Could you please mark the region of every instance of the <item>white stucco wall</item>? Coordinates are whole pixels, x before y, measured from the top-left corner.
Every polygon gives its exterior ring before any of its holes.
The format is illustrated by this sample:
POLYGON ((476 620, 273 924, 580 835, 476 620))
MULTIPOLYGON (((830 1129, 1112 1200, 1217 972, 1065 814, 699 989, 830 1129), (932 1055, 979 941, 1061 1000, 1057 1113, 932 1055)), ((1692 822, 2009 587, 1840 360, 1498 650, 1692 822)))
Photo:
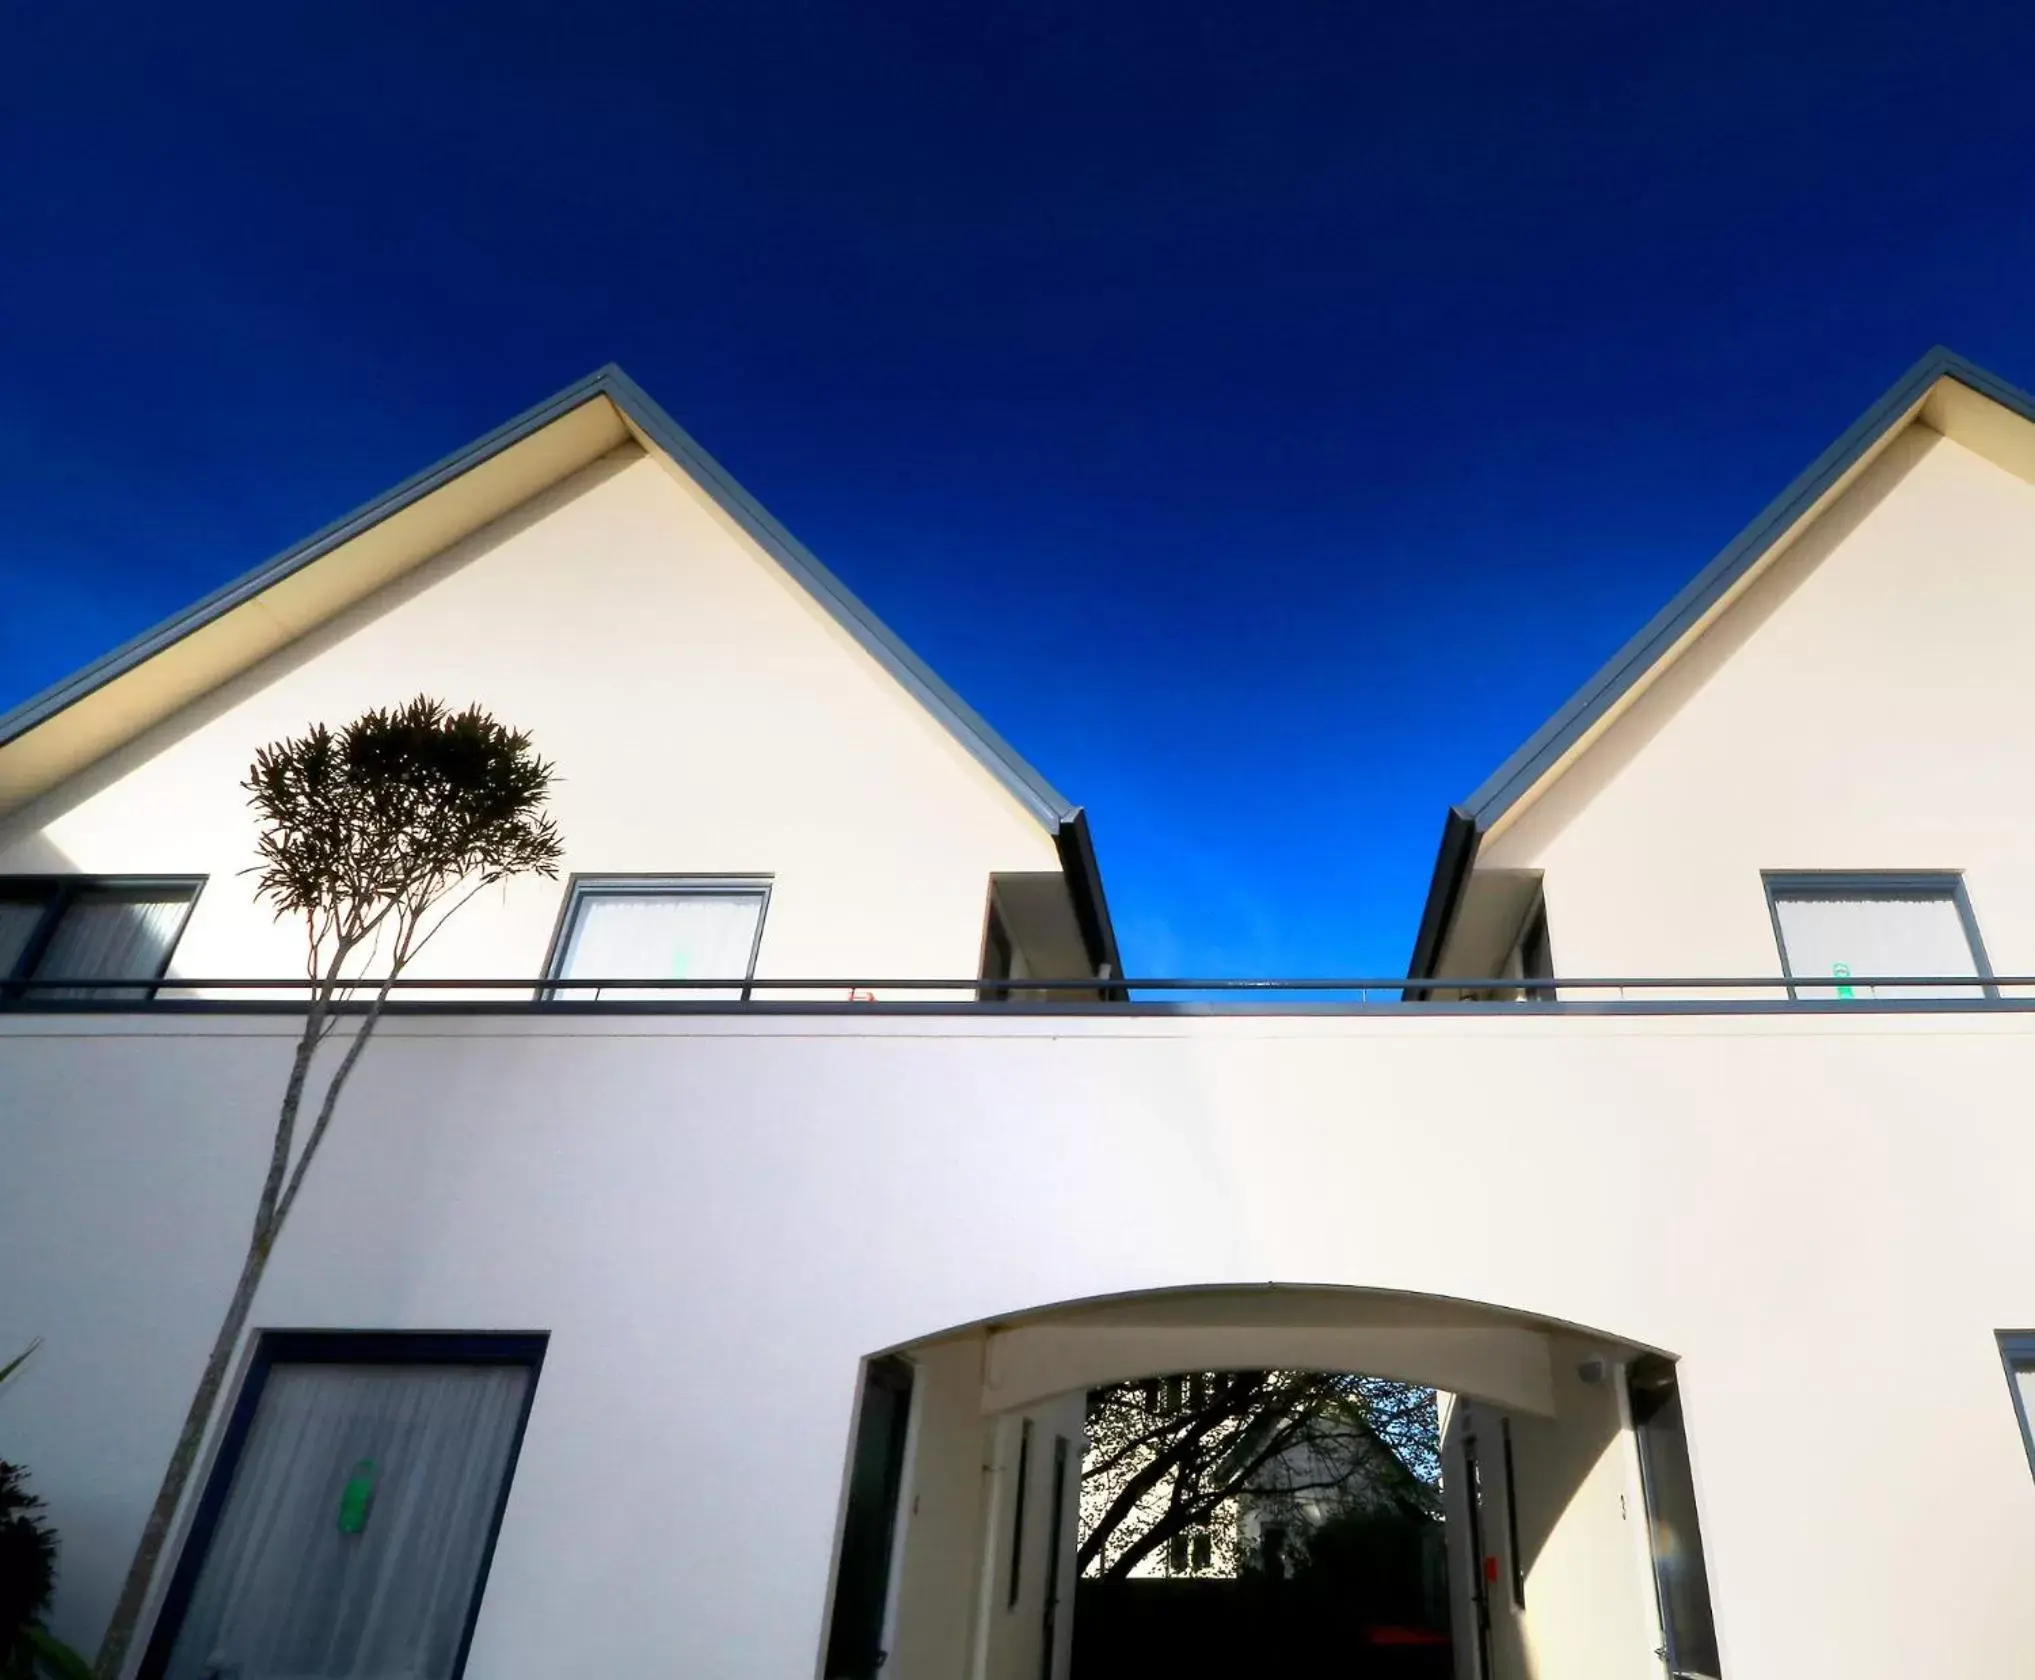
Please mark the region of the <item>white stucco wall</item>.
POLYGON ((1635 1657, 1661 1642, 1661 1627, 1651 1568, 1643 1487, 1627 1411, 1621 1400, 1623 1366, 1585 1338, 1560 1338, 1554 1361, 1557 1412, 1553 1417, 1507 1411, 1484 1402, 1458 1398, 1448 1409, 1444 1453, 1444 1503, 1448 1522, 1449 1578, 1457 1673, 1464 1680, 1479 1680, 1475 1663, 1474 1590, 1484 1560, 1470 1550, 1463 1436, 1474 1434, 1480 1466, 1483 1556, 1497 1560, 1497 1579, 1488 1583, 1491 1680, 1550 1680, 1557 1676, 1610 1676, 1636 1672, 1635 1657), (1511 1500, 1516 1500, 1517 1564, 1524 1576, 1524 1604, 1514 1596, 1511 1500), (1514 1474, 1507 1480, 1503 1432, 1510 1426, 1514 1474))
MULTIPOLYGON (((1776 1016, 938 1017, 395 1020, 367 1060, 254 1314, 261 1325, 549 1330, 552 1339, 468 1671, 487 1680, 657 1670, 682 1648, 689 1671, 739 1677, 813 1672, 860 1357, 1045 1302, 1197 1283, 1278 1280, 1433 1292, 1538 1312, 1679 1355, 1726 1671, 1737 1680, 2017 1673, 2029 1648, 2025 1582, 2035 1575, 2035 1494, 1993 1332, 2035 1323, 2023 1188, 2035 1172, 2035 1135, 2010 1119, 2035 1070, 2035 1017, 1864 1012, 1776 1016)), ((7 1453, 30 1465, 67 1540, 59 1629, 89 1643, 104 1612, 232 1273, 289 1044, 282 1020, 0 1017, 0 1346, 48 1340, 4 1405, 7 1453)), ((1648 1675, 1649 1656, 1616 1638, 1565 1676, 1648 1675)))
POLYGON ((977 1667, 966 1669, 950 1666, 936 1672, 944 1674, 972 1673, 982 1680, 1040 1680, 1045 1671, 1045 1617, 1049 1558, 1053 1547, 1052 1486, 1055 1436, 1069 1441, 1065 1503, 1061 1512, 1053 1680, 1065 1680, 1072 1637, 1084 1400, 1078 1393, 994 1420, 991 1430, 990 1516, 987 1534, 990 1588, 979 1631, 977 1667), (1023 1424, 1032 1424, 1031 1450, 1025 1467, 1025 1506, 1023 1534, 1016 1534, 1016 1494, 1023 1424), (1010 1592, 1014 1537, 1021 1541, 1016 1594, 1010 1592))
POLYGON ((978 1333, 915 1350, 912 1440, 902 1499, 904 1521, 895 1558, 885 1669, 889 1680, 943 1680, 967 1672, 982 1607, 993 1591, 981 1567, 997 1448, 994 1420, 984 1417, 980 1404, 983 1339, 978 1333))
MULTIPOLYGON (((957 741, 697 492, 631 444, 611 454, 194 704, 0 824, 0 872, 209 876, 171 969, 186 977, 285 977, 302 971, 301 936, 255 904, 247 877, 255 829, 239 784, 260 745, 427 692, 458 706, 476 700, 532 737, 560 775, 552 805, 567 845, 562 873, 751 874, 775 877, 757 972, 780 977, 963 977, 977 972, 990 872, 1059 869, 1049 836, 957 741)), ((519 881, 462 916, 419 958, 418 975, 533 977, 540 973, 565 893, 563 881, 519 881)))
POLYGON ((1482 867, 1542 869, 1556 973, 1581 977, 1779 974, 1761 870, 1962 870, 1993 966, 2002 974, 2035 970, 2035 876, 2025 862, 2035 811, 2028 742, 2035 737, 2035 595, 2035 487, 1954 441, 1919 426, 1910 430, 1538 801, 1484 844, 1482 867))
POLYGON ((984 1337, 978 1331, 907 1352, 915 1371, 911 1442, 904 1480, 883 1669, 886 1680, 950 1680, 967 1673, 993 1680, 1064 1680, 1071 1637, 1084 1400, 1074 1393, 991 1416, 982 1407, 984 1337), (1044 1678, 1045 1607, 1052 1541, 1054 1445, 1056 1435, 1069 1441, 1066 1495, 1062 1514, 1054 1675, 1044 1678), (1034 1432, 1026 1472, 1023 1556, 1014 1603, 1009 1587, 1022 1426, 1029 1421, 1034 1432))

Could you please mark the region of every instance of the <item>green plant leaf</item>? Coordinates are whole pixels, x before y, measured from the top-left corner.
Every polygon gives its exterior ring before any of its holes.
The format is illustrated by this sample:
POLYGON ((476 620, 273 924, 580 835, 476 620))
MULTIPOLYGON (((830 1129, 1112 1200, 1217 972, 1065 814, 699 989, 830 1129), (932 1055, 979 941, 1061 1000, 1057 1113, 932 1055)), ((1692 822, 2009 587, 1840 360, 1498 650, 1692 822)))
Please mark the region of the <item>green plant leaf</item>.
POLYGON ((91 1665, 75 1650, 40 1627, 30 1626, 25 1632, 26 1641, 30 1647, 40 1671, 56 1680, 92 1680, 93 1672, 91 1665))

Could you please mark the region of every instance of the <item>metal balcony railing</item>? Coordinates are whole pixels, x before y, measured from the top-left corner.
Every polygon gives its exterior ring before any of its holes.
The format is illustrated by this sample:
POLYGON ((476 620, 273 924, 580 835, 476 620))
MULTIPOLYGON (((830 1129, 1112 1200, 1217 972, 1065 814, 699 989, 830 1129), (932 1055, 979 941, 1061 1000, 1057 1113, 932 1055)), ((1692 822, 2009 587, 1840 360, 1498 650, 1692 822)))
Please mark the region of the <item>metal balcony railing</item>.
MULTIPOLYGON (((1515 977, 1095 978, 1058 979, 770 977, 714 979, 401 977, 390 986, 391 1010, 583 1013, 890 1011, 1077 1012, 1547 1012, 1551 1013, 1986 1010, 2035 1008, 2035 976, 1849 976, 1834 980, 1765 975, 1520 979, 1515 977)), ((310 989, 302 978, 210 978, 167 976, 160 980, 69 978, 0 980, 0 1010, 47 1012, 301 1010, 310 989)), ((378 977, 349 981, 340 1008, 364 1010, 385 983, 378 977)))

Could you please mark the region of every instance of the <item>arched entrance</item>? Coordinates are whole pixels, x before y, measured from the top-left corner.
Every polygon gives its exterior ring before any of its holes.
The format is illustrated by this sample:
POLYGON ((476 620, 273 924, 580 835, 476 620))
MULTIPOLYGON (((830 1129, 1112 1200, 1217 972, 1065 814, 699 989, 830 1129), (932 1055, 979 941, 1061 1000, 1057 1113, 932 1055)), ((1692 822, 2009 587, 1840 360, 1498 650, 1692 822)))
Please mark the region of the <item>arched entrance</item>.
MULTIPOLYGON (((1190 1372, 1341 1371, 1434 1388, 1441 1396, 1447 1575, 1457 1680, 1525 1680, 1531 1675, 1656 1676, 1665 1636, 1656 1566, 1679 1560, 1683 1624, 1709 1611, 1687 1588, 1702 1577, 1692 1502, 1674 1512, 1673 1560, 1652 1542, 1648 1496, 1676 1483, 1675 1440, 1650 1442, 1632 1403, 1634 1380, 1672 1387, 1672 1363, 1653 1348, 1506 1308, 1404 1293, 1303 1285, 1188 1287, 1050 1306, 940 1332, 871 1357, 865 1368, 822 1680, 1103 1680, 1070 1674, 1078 1490, 1086 1395, 1105 1386, 1190 1372)), ((1684 1625, 1680 1643, 1693 1652, 1705 1630, 1684 1625)))

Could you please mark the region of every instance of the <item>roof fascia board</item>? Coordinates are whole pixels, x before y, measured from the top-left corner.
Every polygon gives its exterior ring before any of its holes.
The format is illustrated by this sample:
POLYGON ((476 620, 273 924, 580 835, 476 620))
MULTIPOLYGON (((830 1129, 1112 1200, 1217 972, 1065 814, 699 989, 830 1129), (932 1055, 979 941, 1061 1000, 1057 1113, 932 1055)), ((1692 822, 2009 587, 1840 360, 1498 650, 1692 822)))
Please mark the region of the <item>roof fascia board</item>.
POLYGON ((1927 354, 1807 468, 1520 747, 1461 806, 1487 832, 1639 684, 1688 633, 1835 487, 1919 410, 1931 388, 1947 376, 2035 420, 2035 400, 1940 347, 1927 354))
POLYGON ((1075 817, 1076 809, 761 506, 617 365, 608 364, 297 544, 0 716, 0 748, 335 550, 359 535, 590 401, 606 399, 629 425, 692 476, 721 509, 808 592, 834 620, 955 737, 1050 834, 1075 817))
POLYGON ((1802 473, 1467 799, 1450 809, 1409 967, 1412 978, 1433 973, 1483 837, 1541 783, 1658 665, 1822 499, 1920 411, 1932 388, 1950 378, 2035 423, 2035 397, 1940 345, 1930 351, 1802 473))
POLYGON ((1051 832, 1073 818, 1077 810, 889 629, 853 592, 738 484, 726 470, 618 367, 611 365, 595 376, 608 396, 643 437, 675 461, 766 554, 793 577, 865 651, 948 729, 961 745, 987 769, 1051 832))
POLYGON ((159 652, 319 560, 355 536, 380 523, 603 392, 599 373, 580 381, 408 479, 277 556, 233 580, 0 716, 0 748, 84 697, 134 669, 159 652))
MULTIPOLYGON (((1460 806, 1452 806, 1447 814, 1408 972, 1416 980, 1438 974, 1441 948, 1454 919, 1476 855, 1479 832, 1474 818, 1460 806)), ((1425 1001, 1429 996, 1429 987, 1410 985, 1401 993, 1404 1001, 1425 1001)))
MULTIPOLYGON (((1076 808, 1058 828, 1054 839, 1076 918, 1094 973, 1102 979, 1121 979, 1123 971, 1119 949, 1085 810, 1076 808)), ((1103 998, 1123 1002, 1129 995, 1119 987, 1103 989, 1103 998)))

